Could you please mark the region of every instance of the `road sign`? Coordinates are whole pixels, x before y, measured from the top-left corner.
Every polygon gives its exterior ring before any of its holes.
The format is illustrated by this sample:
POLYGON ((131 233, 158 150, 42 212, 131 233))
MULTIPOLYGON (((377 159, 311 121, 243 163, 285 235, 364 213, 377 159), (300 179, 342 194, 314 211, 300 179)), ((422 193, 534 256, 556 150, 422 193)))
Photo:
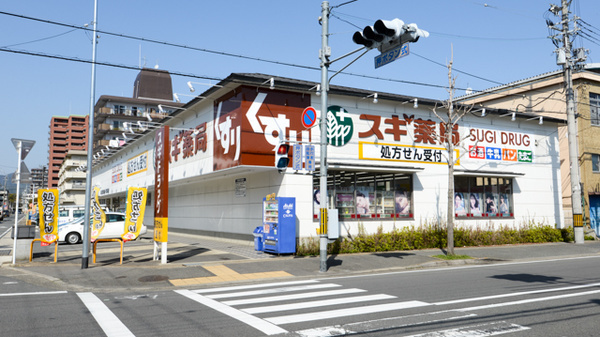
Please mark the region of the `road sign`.
POLYGON ((305 154, 306 170, 310 172, 316 171, 315 170, 315 146, 313 145, 305 145, 305 154))
POLYGON ((298 170, 296 171, 302 170, 302 145, 300 144, 294 144, 293 147, 293 170, 298 170))
POLYGON ((309 107, 305 108, 302 114, 302 123, 305 128, 309 128, 315 125, 316 121, 316 110, 312 107, 309 107))
POLYGON ((377 56, 374 58, 375 68, 376 69, 392 62, 399 58, 409 55, 409 44, 405 43, 377 56))

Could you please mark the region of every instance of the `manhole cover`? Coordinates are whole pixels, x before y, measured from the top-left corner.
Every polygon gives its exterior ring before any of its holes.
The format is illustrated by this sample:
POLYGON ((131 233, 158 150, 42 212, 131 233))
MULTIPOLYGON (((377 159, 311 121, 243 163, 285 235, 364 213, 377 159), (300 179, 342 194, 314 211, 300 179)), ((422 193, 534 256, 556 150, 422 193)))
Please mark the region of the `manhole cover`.
POLYGON ((160 275, 147 275, 149 276, 144 276, 138 279, 138 281, 143 282, 152 282, 165 281, 169 279, 169 277, 168 276, 160 275))

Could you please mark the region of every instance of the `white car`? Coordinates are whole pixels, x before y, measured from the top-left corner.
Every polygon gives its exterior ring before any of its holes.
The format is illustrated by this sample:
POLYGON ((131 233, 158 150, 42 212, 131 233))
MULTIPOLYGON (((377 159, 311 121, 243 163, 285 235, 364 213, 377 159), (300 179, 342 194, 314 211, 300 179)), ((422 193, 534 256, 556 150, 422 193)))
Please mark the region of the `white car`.
MULTIPOLYGON (((58 241, 72 244, 80 243, 83 236, 83 229, 84 217, 80 217, 72 221, 61 225, 59 225, 58 231, 58 241)), ((120 238, 124 231, 125 215, 124 213, 110 212, 106 212, 106 223, 103 230, 100 234, 99 239, 120 238)), ((143 223, 138 237, 147 233, 147 228, 143 223)), ((90 232, 91 234, 91 227, 90 232)))

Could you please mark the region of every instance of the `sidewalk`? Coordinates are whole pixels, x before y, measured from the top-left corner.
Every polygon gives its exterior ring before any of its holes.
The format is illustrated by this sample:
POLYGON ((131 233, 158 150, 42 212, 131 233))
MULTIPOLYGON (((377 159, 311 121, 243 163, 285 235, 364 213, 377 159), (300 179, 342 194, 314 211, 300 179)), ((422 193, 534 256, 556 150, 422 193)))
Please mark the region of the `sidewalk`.
MULTIPOLYGON (((255 251, 253 241, 232 240, 176 233, 169 233, 168 254, 168 264, 153 260, 153 241, 150 232, 138 242, 132 242, 124 244, 123 265, 119 264, 120 244, 111 242, 98 244, 97 263, 92 263, 92 255, 90 251, 88 268, 82 269, 81 262, 82 246, 59 245, 58 262, 54 263, 54 245, 42 248, 36 241, 33 261, 17 261, 16 265, 12 265, 12 255, 0 254, 0 276, 10 271, 12 277, 22 278, 26 282, 62 290, 85 291, 169 290, 179 287, 206 287, 243 282, 274 282, 294 278, 319 278, 335 276, 397 271, 424 268, 435 268, 471 264, 485 264, 582 256, 598 256, 600 251, 600 241, 591 241, 584 244, 560 243, 515 245, 486 247, 456 248, 454 252, 474 257, 470 260, 444 261, 431 256, 443 253, 438 249, 407 251, 368 253, 328 256, 328 272, 320 272, 320 257, 279 256, 255 251)), ((11 250, 13 242, 9 232, 0 239, 0 252, 11 250)))

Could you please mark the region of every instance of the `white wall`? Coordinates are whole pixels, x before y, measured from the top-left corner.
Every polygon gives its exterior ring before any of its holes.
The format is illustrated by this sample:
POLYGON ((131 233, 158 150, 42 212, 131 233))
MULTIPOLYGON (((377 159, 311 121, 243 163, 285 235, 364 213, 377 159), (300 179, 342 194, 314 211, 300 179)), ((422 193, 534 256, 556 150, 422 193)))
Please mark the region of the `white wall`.
MULTIPOLYGON (((290 168, 283 175, 273 168, 240 167, 217 172, 212 172, 213 126, 213 105, 209 103, 181 114, 169 123, 175 128, 192 128, 201 123, 207 122, 207 151, 186 159, 181 159, 170 164, 169 227, 173 229, 196 230, 250 236, 255 227, 261 225, 262 200, 267 194, 276 193, 279 197, 296 197, 297 233, 300 237, 315 236, 319 223, 313 220, 313 175, 293 172, 290 168), (236 196, 235 183, 236 178, 246 178, 246 197, 236 196)), ((505 172, 513 177, 513 190, 514 218, 456 220, 458 226, 520 226, 531 222, 562 225, 562 205, 560 190, 557 125, 547 122, 542 125, 522 119, 512 122, 509 117, 488 116, 482 119, 469 114, 459 123, 462 136, 467 135, 469 128, 513 132, 528 135, 533 143, 528 148, 534 152, 533 163, 526 163, 469 159, 467 154, 461 157, 460 165, 454 167, 458 170, 505 172)), ((358 132, 364 132, 372 128, 372 122, 359 118, 360 114, 380 115, 384 118, 407 115, 440 122, 428 107, 421 106, 415 110, 411 104, 393 103, 380 99, 376 105, 367 99, 331 96, 330 104, 345 107, 351 114, 355 132, 351 142, 343 147, 328 146, 328 162, 342 162, 350 165, 387 166, 393 171, 400 166, 418 170, 413 175, 413 220, 346 221, 342 223, 342 235, 357 233, 360 224, 369 232, 375 232, 380 225, 385 231, 405 226, 419 226, 438 221, 445 222, 447 206, 447 165, 441 164, 364 160, 358 158, 359 142, 375 142, 375 137, 358 139, 358 132)), ((154 133, 153 131, 94 169, 94 184, 99 184, 104 192, 100 198, 124 196, 127 186, 146 186, 153 190, 154 173, 153 164, 154 133), (148 150, 149 161, 147 171, 126 177, 126 161, 148 150), (123 182, 111 183, 113 166, 123 165, 123 182)), ((400 143, 395 142, 391 134, 385 134, 381 142, 414 145, 414 134, 409 130, 400 143)), ((313 142, 319 142, 319 127, 311 129, 313 142)), ((152 223, 152 208, 147 208, 145 221, 148 225, 152 223)), ((320 100, 316 96, 312 100, 318 112, 320 100)), ((316 146, 316 156, 319 163, 319 147, 316 146)), ((179 131, 171 130, 171 139, 179 131)), ((467 141, 466 146, 474 144, 467 141)), ((465 153, 464 147, 459 153, 465 153)))

